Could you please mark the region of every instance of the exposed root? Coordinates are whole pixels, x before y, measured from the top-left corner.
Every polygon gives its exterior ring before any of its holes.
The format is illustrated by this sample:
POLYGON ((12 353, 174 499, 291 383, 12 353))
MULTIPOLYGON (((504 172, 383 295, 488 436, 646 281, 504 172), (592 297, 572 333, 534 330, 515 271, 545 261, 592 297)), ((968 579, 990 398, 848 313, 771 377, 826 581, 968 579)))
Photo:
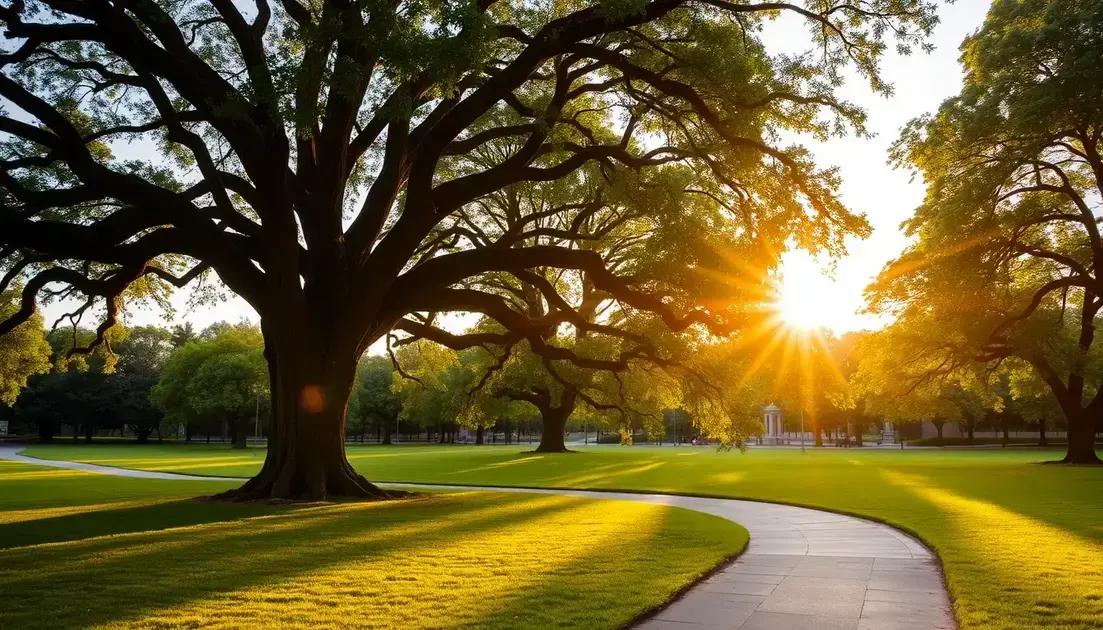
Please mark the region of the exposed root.
POLYGON ((385 490, 369 482, 365 478, 350 470, 342 470, 342 474, 330 476, 315 483, 288 484, 285 480, 264 472, 239 487, 212 496, 209 500, 231 502, 262 502, 275 504, 286 503, 308 503, 342 501, 375 501, 408 498, 412 493, 398 490, 385 490))

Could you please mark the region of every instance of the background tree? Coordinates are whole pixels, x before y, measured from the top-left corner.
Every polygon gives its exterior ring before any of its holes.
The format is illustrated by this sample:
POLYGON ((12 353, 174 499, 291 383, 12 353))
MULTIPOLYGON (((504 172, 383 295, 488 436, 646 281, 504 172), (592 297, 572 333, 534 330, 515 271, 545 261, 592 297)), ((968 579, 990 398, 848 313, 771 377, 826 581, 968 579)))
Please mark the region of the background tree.
POLYGON ((151 393, 152 403, 164 412, 168 421, 190 427, 202 426, 209 433, 214 426, 230 434, 235 448, 244 448, 251 423, 268 391, 261 333, 257 328, 247 325, 221 326, 212 337, 189 342, 172 353, 151 393))
MULTIPOLYGON (((37 312, 5 336, 0 336, 0 406, 12 406, 31 376, 49 371, 51 348, 45 337, 42 318, 37 312)), ((17 310, 15 293, 10 292, 0 294, 0 320, 4 320, 17 310)))
POLYGON ((933 329, 909 327, 913 321, 902 321, 862 338, 856 345, 857 367, 850 380, 852 390, 866 399, 869 412, 897 422, 910 423, 931 422, 936 429, 938 438, 942 439, 946 422, 957 422, 971 441, 978 422, 984 419, 987 410, 1000 403, 990 388, 986 374, 975 365, 948 373, 927 354, 933 329))
POLYGON ((402 408, 402 401, 392 389, 394 379, 392 362, 386 357, 373 355, 362 358, 358 367, 356 383, 349 404, 349 419, 350 429, 364 435, 371 426, 375 426, 379 431, 382 443, 389 445, 392 441, 391 436, 402 408))
POLYGON ((164 337, 168 332, 154 327, 126 328, 118 324, 108 333, 107 343, 83 353, 84 344, 95 338, 95 332, 78 326, 57 327, 45 335, 50 351, 51 373, 34 378, 20 397, 16 417, 20 422, 38 425, 39 436, 47 440, 60 429, 62 424, 72 424, 75 438, 81 432, 90 441, 99 430, 118 431, 121 437, 128 429, 143 443, 151 433, 159 429, 161 413, 149 404, 149 392, 155 382, 165 348, 158 349, 156 340, 164 337))
POLYGON ((91 345, 97 336, 96 331, 74 324, 63 326, 52 326, 46 335, 51 348, 51 358, 54 370, 58 372, 74 371, 79 372, 90 372, 96 374, 108 374, 114 372, 119 358, 112 347, 126 337, 127 333, 122 325, 113 326, 109 331, 105 332, 102 344, 91 345))
POLYGON ((1062 410, 1049 387, 1029 364, 1017 359, 1010 359, 1001 366, 1007 373, 1009 388, 1014 407, 1024 421, 1035 423, 1039 434, 1039 446, 1048 446, 1047 430, 1061 430, 1064 415, 1062 410))
POLYGON ((837 338, 830 338, 831 353, 840 378, 832 381, 833 387, 828 388, 825 397, 832 413, 845 428, 848 436, 855 438, 857 446, 863 445, 863 435, 869 425, 880 420, 872 397, 876 392, 865 386, 858 374, 864 357, 873 347, 869 340, 874 333, 867 331, 847 333, 837 338))
POLYGON ((132 432, 139 442, 145 442, 154 431, 160 432, 163 414, 151 404, 151 390, 157 382, 160 373, 172 350, 172 332, 167 328, 156 326, 135 326, 126 328, 126 335, 114 344, 112 349, 118 357, 114 373, 106 377, 106 384, 111 391, 114 402, 114 413, 118 421, 132 432))
POLYGON ((40 439, 49 441, 61 430, 63 421, 73 427, 73 439, 77 438, 82 428, 86 439, 91 440, 97 419, 96 409, 90 402, 90 394, 103 391, 99 383, 91 384, 91 376, 86 372, 70 371, 45 374, 32 379, 29 386, 19 397, 15 407, 15 416, 18 421, 36 427, 40 439))
POLYGON ((116 370, 121 373, 138 376, 155 377, 163 367, 174 347, 173 334, 169 329, 157 326, 127 326, 125 337, 115 343, 112 349, 118 357, 116 370))
MULTIPOLYGON (((470 285, 498 296, 534 320, 532 332, 519 344, 497 323, 487 318, 471 331, 487 355, 466 364, 485 371, 476 379, 481 403, 499 397, 529 404, 540 413, 542 429, 538 452, 565 452, 564 433, 572 415, 606 429, 620 430, 627 442, 636 428, 652 436, 662 435, 664 410, 683 404, 681 379, 701 379, 701 374, 686 363, 708 339, 698 329, 673 330, 599 287, 588 270, 539 267, 520 272, 487 275, 470 285)), ((740 232, 731 224, 729 209, 715 203, 715 196, 693 187, 694 175, 684 167, 672 165, 640 174, 622 169, 581 169, 556 181, 511 186, 491 194, 475 208, 457 212, 458 230, 480 239, 493 227, 517 234, 526 247, 571 247, 601 255, 607 271, 633 280, 656 295, 691 294, 704 303, 728 303, 728 313, 744 322, 762 318, 767 297, 760 279, 777 260, 777 251, 769 246, 779 226, 791 220, 787 211, 759 211, 759 232, 740 232), (738 269, 717 262, 739 260, 738 269), (731 233, 716 228, 731 225, 731 233)), ((429 325, 409 325, 407 339, 425 337, 462 349, 468 343, 429 325)), ((493 141, 479 149, 492 154, 512 152, 493 141)), ((722 396, 715 387, 695 390, 698 395, 722 396)), ((723 439, 742 442, 743 438, 725 430, 723 439)), ((865 223, 855 220, 850 229, 865 230, 865 223)), ((830 239, 820 245, 839 246, 830 239)))
POLYGON ((928 183, 927 198, 906 226, 917 242, 883 271, 873 288, 874 305, 924 327, 936 323, 941 333, 930 338, 929 356, 941 371, 952 371, 974 360, 994 364, 1013 356, 1031 365, 1050 389, 1067 419, 1069 440, 1064 462, 1099 463, 1094 444, 1098 418, 1103 417, 1103 376, 1094 332, 1103 302, 1103 244, 1098 227, 1103 191, 1103 63, 1103 5, 1086 0, 999 0, 994 2, 982 28, 961 45, 966 74, 961 94, 945 102, 936 114, 911 121, 894 149, 897 162, 917 169, 928 183))
MULTIPOLYGON (((474 427, 480 418, 516 420, 527 416, 526 407, 536 411, 541 421, 541 438, 536 452, 563 452, 567 450, 564 440, 567 423, 571 418, 605 430, 621 430, 629 441, 633 428, 646 428, 654 431, 662 427, 663 409, 678 402, 674 397, 674 386, 669 377, 658 369, 651 371, 631 363, 608 370, 579 367, 570 362, 558 362, 538 356, 525 345, 513 347, 502 365, 493 355, 485 354, 471 366, 477 373, 459 384, 469 388, 460 394, 470 396, 471 409, 465 409, 465 417, 472 418, 474 427), (649 381, 644 374, 645 370, 652 376, 649 381), (481 383, 482 390, 472 392, 481 383)), ((592 357, 617 353, 599 353, 589 348, 564 345, 584 356, 592 357)))
POLYGON ((434 428, 438 429, 441 441, 445 441, 446 432, 453 431, 469 403, 468 394, 474 384, 475 372, 465 367, 462 362, 460 353, 434 343, 422 340, 412 340, 399 348, 395 357, 395 363, 398 368, 392 375, 392 389, 401 401, 401 419, 409 424, 426 428, 428 440, 434 428))
POLYGON ((197 337, 194 327, 189 321, 182 324, 174 325, 171 329, 171 337, 170 341, 173 348, 178 348, 197 337))
POLYGON ((725 304, 700 305, 692 294, 660 295, 608 271, 601 256, 575 248, 520 246, 513 232, 491 231, 487 240, 467 238, 455 229, 454 213, 513 183, 556 180, 589 163, 650 169, 673 163, 691 164, 699 185, 740 218, 740 229, 758 231, 757 211, 786 209, 779 236, 809 243, 846 231, 854 221, 835 199, 836 174, 816 168, 803 148, 780 146, 781 130, 827 134, 862 115, 833 96, 844 67, 854 68, 882 90, 876 63, 890 37, 904 49, 920 41, 934 25, 933 5, 921 0, 860 0, 796 5, 718 0, 648 0, 587 6, 569 3, 537 8, 483 0, 430 3, 337 2, 190 0, 180 2, 25 0, 0 9, 7 36, 1 58, 0 94, 13 112, 0 117, 1 256, 7 277, 25 281, 21 310, 0 326, 2 334, 29 317, 41 292, 80 300, 79 314, 99 303, 105 316, 93 342, 101 341, 127 300, 183 285, 212 272, 260 313, 273 395, 273 422, 264 468, 232 497, 383 496, 349 466, 344 453, 345 413, 358 359, 368 346, 392 329, 425 326, 416 314, 467 311, 491 317, 508 329, 498 340, 536 342, 542 329, 496 295, 463 286, 467 279, 540 267, 587 270, 598 287, 637 309, 657 313, 670 327, 731 327, 725 304), (758 41, 760 24, 782 10, 809 24, 809 55, 771 58, 758 41), (470 157, 487 139, 515 137, 519 149, 488 168, 470 157))

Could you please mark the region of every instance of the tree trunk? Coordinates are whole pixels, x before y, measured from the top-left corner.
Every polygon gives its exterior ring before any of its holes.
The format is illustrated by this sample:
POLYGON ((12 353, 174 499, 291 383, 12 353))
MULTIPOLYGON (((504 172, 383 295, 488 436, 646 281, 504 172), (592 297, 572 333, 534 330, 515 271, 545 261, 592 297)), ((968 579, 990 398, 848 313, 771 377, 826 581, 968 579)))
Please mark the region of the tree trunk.
POLYGON ((1096 454, 1095 441, 1095 422, 1088 412, 1084 411, 1068 419, 1068 438, 1066 455, 1061 461, 1065 463, 1076 464, 1098 464, 1103 463, 1096 454))
POLYGON ((476 445, 484 445, 484 435, 485 429, 483 425, 478 425, 476 429, 476 445))
POLYGON ((974 441, 974 432, 975 428, 973 422, 966 423, 968 441, 971 443, 974 441))
POLYGON ((534 451, 539 452, 567 452, 568 450, 565 445, 565 432, 566 422, 572 409, 562 405, 555 407, 549 405, 540 409, 543 424, 540 443, 534 451))
POLYGON ((933 426, 936 428, 937 435, 937 439, 941 442, 942 438, 943 440, 944 421, 932 421, 933 426))
POLYGON ((347 405, 355 377, 356 362, 354 348, 334 339, 303 334, 308 326, 284 326, 285 333, 281 334, 271 325, 263 326, 265 335, 265 353, 268 363, 272 395, 272 419, 266 458, 261 471, 240 488, 225 493, 220 497, 235 500, 267 499, 322 500, 340 497, 355 498, 385 498, 389 495, 366 480, 348 464, 344 448, 347 405))
POLYGON ((239 421, 234 423, 234 427, 232 441, 232 448, 237 449, 245 449, 247 446, 247 433, 244 428, 243 423, 239 421))
POLYGON ((383 436, 382 443, 386 445, 392 444, 392 435, 391 430, 393 425, 397 419, 398 416, 398 412, 395 412, 394 417, 389 421, 384 423, 383 432, 383 436))
POLYGON ((1039 446, 1048 446, 1048 442, 1046 434, 1046 420, 1044 416, 1039 418, 1039 446))

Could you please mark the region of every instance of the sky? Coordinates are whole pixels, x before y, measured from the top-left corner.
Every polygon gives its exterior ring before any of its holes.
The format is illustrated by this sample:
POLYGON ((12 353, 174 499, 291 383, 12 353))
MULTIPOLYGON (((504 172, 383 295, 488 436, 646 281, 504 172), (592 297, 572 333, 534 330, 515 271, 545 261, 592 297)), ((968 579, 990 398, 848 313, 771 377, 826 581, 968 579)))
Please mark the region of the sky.
MULTIPOLYGON (((882 64, 883 74, 894 84, 894 95, 886 97, 872 93, 862 81, 851 81, 841 90, 841 96, 865 108, 868 114, 868 128, 873 138, 846 137, 809 145, 821 164, 839 167, 842 178, 841 199, 853 210, 866 215, 874 231, 868 240, 850 239, 847 254, 837 261, 812 257, 798 250, 783 255, 781 291, 778 302, 783 316, 791 325, 825 327, 837 333, 883 326, 885 322, 862 312, 864 307, 863 290, 885 263, 896 257, 908 243, 899 226, 923 199, 923 183, 906 171, 894 170, 886 161, 887 152, 902 126, 912 118, 937 109, 941 102, 959 91, 962 75, 958 59, 960 42, 980 26, 990 0, 958 0, 939 9, 941 21, 930 40, 935 48, 932 53, 916 52, 909 56, 887 55, 882 64)), ((170 316, 155 307, 130 308, 124 321, 131 325, 191 322, 198 330, 217 321, 258 321, 257 314, 245 301, 235 296, 216 304, 190 305, 188 291, 179 291, 174 297, 175 312, 170 316)), ((767 47, 783 50, 804 44, 799 33, 781 26, 766 31, 767 47)), ((43 307, 48 324, 63 312, 59 303, 43 307)))
POLYGON ((942 101, 958 93, 963 79, 958 55, 961 41, 979 28, 990 4, 989 0, 962 0, 939 8, 940 22, 930 41, 936 47, 932 53, 914 52, 909 56, 889 55, 883 62, 883 74, 893 82, 895 92, 890 98, 876 95, 858 81, 847 85, 841 95, 865 108, 868 114, 868 127, 874 138, 847 137, 812 146, 820 163, 838 166, 842 176, 841 199, 853 210, 866 215, 874 231, 869 239, 849 239, 847 255, 838 261, 815 258, 802 251, 790 251, 783 257, 780 305, 783 317, 792 324, 827 327, 836 333, 882 327, 885 321, 864 313, 864 289, 884 265, 898 255, 908 242, 899 226, 923 200, 924 190, 922 180, 903 170, 896 170, 887 163, 887 151, 907 121, 937 109, 942 101))

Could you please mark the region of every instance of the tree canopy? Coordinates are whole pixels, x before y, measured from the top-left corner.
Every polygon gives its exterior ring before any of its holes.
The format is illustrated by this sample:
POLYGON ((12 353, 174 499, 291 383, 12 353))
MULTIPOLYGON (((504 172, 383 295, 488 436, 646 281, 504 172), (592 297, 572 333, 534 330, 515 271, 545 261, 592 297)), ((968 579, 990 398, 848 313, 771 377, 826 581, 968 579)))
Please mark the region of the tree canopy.
POLYGON ((927 197, 905 228, 917 242, 885 269, 873 287, 874 306, 900 315, 900 326, 931 332, 925 356, 944 375, 979 361, 995 366, 1012 356, 1026 362, 1049 387, 1068 420, 1070 439, 1067 461, 1095 462, 1094 437, 1096 422, 1103 410, 1103 371, 1094 331, 1103 302, 1103 244, 1098 225, 1103 193, 1103 63, 1103 6, 1091 0, 995 0, 981 29, 964 42, 961 56, 967 74, 960 94, 944 103, 936 113, 910 122, 895 147, 896 162, 917 169, 927 183, 927 197))
MULTIPOLYGON (((44 334, 42 318, 38 315, 34 315, 6 335, 0 337, 0 404, 12 406, 30 377, 48 371, 50 366, 51 347, 44 334)), ((14 294, 10 292, 0 293, 0 319, 10 316, 17 308, 14 294)))
MULTIPOLYGON (((672 176, 682 196, 698 195, 724 209, 725 222, 711 227, 718 236, 752 233, 763 247, 777 249, 787 241, 830 248, 864 225, 838 202, 836 173, 817 167, 804 148, 784 142, 787 132, 824 135, 862 126, 862 113, 833 94, 845 68, 854 68, 878 89, 886 89, 876 65, 887 44, 919 45, 935 23, 933 4, 923 0, 858 0, 792 3, 692 0, 533 4, 462 0, 435 2, 186 0, 168 3, 151 0, 23 0, 0 9, 7 36, 0 62, 0 94, 9 105, 1 118, 0 262, 8 282, 24 280, 22 308, 0 326, 2 334, 30 316, 39 296, 78 298, 77 316, 99 303, 105 316, 93 342, 101 342, 127 300, 153 297, 212 273, 260 313, 273 394, 273 427, 265 467, 234 497, 380 496, 384 494, 353 471, 341 449, 346 407, 360 353, 391 329, 407 330, 461 347, 527 342, 534 351, 563 358, 573 352, 540 342, 548 329, 576 317, 561 301, 539 316, 517 310, 501 295, 480 289, 486 275, 506 273, 527 284, 526 271, 540 267, 585 271, 597 290, 678 330, 696 326, 724 332, 739 324, 743 308, 737 300, 699 300, 693 283, 667 294, 611 269, 600 254, 580 246, 576 219, 589 211, 580 198, 527 214, 508 228, 481 206, 484 198, 517 183, 563 180, 584 167, 596 169, 608 183, 637 177, 646 185, 672 176), (770 56, 759 39, 761 25, 783 13, 808 23, 808 54, 770 56), (497 321, 504 330, 458 337, 431 325, 436 313, 473 312, 497 321), (529 245, 527 238, 552 229, 562 236, 559 245, 529 245)), ((721 275, 738 269, 738 261, 708 258, 703 250, 697 267, 721 275)), ((667 204, 658 224, 677 217, 678 204, 667 204)))

